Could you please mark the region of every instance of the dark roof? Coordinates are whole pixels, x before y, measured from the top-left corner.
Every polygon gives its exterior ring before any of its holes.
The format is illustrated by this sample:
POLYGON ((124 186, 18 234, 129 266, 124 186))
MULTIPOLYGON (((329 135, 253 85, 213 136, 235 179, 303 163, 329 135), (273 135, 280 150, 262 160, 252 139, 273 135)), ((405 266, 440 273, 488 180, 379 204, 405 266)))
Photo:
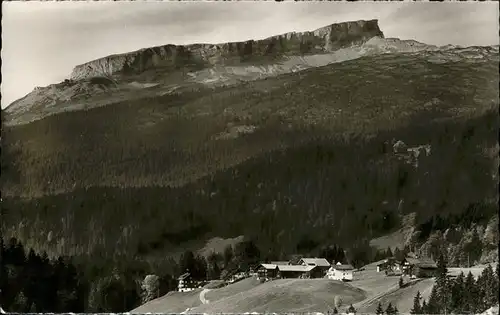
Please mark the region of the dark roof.
POLYGON ((183 280, 189 277, 190 275, 190 273, 186 273, 182 274, 181 276, 179 276, 178 280, 183 280))
POLYGON ((379 266, 384 264, 387 263, 387 259, 384 259, 380 260, 374 263, 376 266, 379 266))
POLYGON ((271 261, 270 264, 279 265, 290 265, 290 262, 288 261, 271 261))
POLYGON ((419 262, 421 263, 417 263, 416 266, 423 269, 437 269, 437 265, 435 263, 431 262, 419 262))
POLYGON ((348 264, 344 264, 340 265, 333 265, 332 267, 337 270, 352 270, 355 268, 352 265, 348 264))

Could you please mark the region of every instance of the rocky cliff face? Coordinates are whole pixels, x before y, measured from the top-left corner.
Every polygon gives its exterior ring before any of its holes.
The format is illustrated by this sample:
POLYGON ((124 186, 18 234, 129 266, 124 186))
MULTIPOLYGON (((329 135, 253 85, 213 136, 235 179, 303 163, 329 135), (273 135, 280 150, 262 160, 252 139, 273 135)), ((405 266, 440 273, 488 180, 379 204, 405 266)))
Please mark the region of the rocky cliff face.
POLYGON ((347 22, 329 25, 310 32, 288 33, 261 40, 251 40, 247 41, 221 44, 196 44, 183 46, 173 45, 167 45, 138 50, 134 52, 104 57, 75 67, 71 75, 71 79, 76 80, 97 76, 119 74, 137 74, 152 68, 170 68, 174 69, 184 67, 197 69, 209 67, 217 64, 226 65, 237 65, 249 62, 264 62, 273 60, 284 56, 328 53, 339 49, 361 44, 374 37, 384 37, 377 20, 363 21, 347 22))
POLYGON ((347 22, 329 25, 310 32, 288 33, 261 40, 220 44, 196 44, 183 46, 169 45, 154 47, 128 53, 104 57, 75 67, 69 80, 36 89, 24 97, 10 104, 4 111, 4 125, 26 124, 52 115, 68 111, 82 110, 114 104, 121 101, 161 96, 185 90, 235 85, 245 82, 267 78, 364 57, 384 54, 413 55, 426 58, 432 63, 445 63, 453 61, 481 62, 498 54, 498 47, 478 47, 460 48, 447 46, 439 47, 410 40, 403 40, 395 38, 385 38, 376 20, 347 22))

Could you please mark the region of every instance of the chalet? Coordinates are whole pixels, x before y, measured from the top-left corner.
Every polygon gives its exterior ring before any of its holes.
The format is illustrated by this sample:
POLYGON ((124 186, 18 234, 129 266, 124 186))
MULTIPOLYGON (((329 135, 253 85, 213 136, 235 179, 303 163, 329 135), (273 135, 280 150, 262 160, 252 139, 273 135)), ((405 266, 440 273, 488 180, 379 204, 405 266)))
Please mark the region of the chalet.
POLYGON ((299 278, 306 279, 315 278, 319 278, 323 277, 322 271, 316 266, 291 265, 278 265, 278 278, 299 278))
POLYGON ((267 281, 276 278, 278 274, 278 265, 272 264, 261 264, 257 271, 258 276, 256 277, 259 279, 264 279, 267 281))
POLYGON ((328 269, 327 274, 327 278, 332 280, 351 281, 353 280, 353 273, 354 269, 352 265, 348 264, 341 264, 339 261, 337 264, 333 265, 328 269))
POLYGON ((377 271, 377 272, 381 272, 384 271, 386 275, 393 274, 401 274, 402 271, 400 262, 398 262, 394 257, 390 257, 388 258, 380 261, 376 263, 377 271))
POLYGON ((178 291, 181 292, 185 292, 194 290, 196 286, 196 284, 193 280, 190 273, 189 272, 182 274, 178 279, 178 291))
POLYGON ((417 277, 420 278, 428 278, 435 277, 437 274, 437 264, 433 262, 420 262, 415 265, 415 266, 413 274, 417 277))
POLYGON ((421 259, 419 258, 405 257, 401 263, 401 268, 404 274, 413 277, 424 278, 431 277, 435 276, 437 270, 437 266, 435 262, 429 259, 421 259))
POLYGON ((330 269, 331 265, 326 259, 322 258, 302 258, 298 263, 299 265, 306 266, 315 266, 322 274, 322 276, 325 276, 328 270, 330 269))

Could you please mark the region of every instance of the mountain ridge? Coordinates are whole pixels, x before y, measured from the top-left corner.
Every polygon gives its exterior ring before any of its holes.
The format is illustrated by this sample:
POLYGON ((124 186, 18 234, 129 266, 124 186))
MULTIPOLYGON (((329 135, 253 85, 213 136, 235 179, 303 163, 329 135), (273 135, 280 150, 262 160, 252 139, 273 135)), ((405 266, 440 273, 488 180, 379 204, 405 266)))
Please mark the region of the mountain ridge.
POLYGON ((131 52, 111 55, 96 59, 77 66, 73 69, 70 79, 77 80, 99 75, 112 75, 118 72, 128 73, 133 72, 141 72, 152 67, 159 66, 186 65, 185 63, 207 63, 212 66, 216 63, 221 62, 227 64, 243 62, 253 55, 261 55, 266 56, 273 55, 302 54, 326 52, 346 47, 353 44, 358 44, 376 36, 384 38, 384 36, 378 25, 378 20, 363 20, 335 23, 311 31, 299 32, 288 32, 283 34, 271 36, 263 39, 213 44, 209 43, 203 43, 184 45, 176 45, 170 44, 141 49, 131 52))

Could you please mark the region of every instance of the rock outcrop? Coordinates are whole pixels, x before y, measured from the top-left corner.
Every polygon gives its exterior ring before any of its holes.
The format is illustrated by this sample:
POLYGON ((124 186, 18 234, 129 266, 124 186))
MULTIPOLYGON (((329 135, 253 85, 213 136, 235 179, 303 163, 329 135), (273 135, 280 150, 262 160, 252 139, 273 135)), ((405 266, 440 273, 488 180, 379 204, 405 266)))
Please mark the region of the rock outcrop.
POLYGON ((221 44, 164 45, 140 50, 128 53, 108 56, 76 66, 71 75, 71 79, 76 80, 97 76, 107 76, 115 74, 137 74, 152 68, 170 68, 174 69, 184 67, 195 69, 200 69, 218 64, 227 65, 237 65, 248 62, 270 61, 283 56, 296 55, 318 54, 330 52, 343 48, 364 43, 374 37, 384 37, 377 20, 366 20, 333 24, 308 32, 293 32, 275 36, 260 40, 253 40, 221 44))

